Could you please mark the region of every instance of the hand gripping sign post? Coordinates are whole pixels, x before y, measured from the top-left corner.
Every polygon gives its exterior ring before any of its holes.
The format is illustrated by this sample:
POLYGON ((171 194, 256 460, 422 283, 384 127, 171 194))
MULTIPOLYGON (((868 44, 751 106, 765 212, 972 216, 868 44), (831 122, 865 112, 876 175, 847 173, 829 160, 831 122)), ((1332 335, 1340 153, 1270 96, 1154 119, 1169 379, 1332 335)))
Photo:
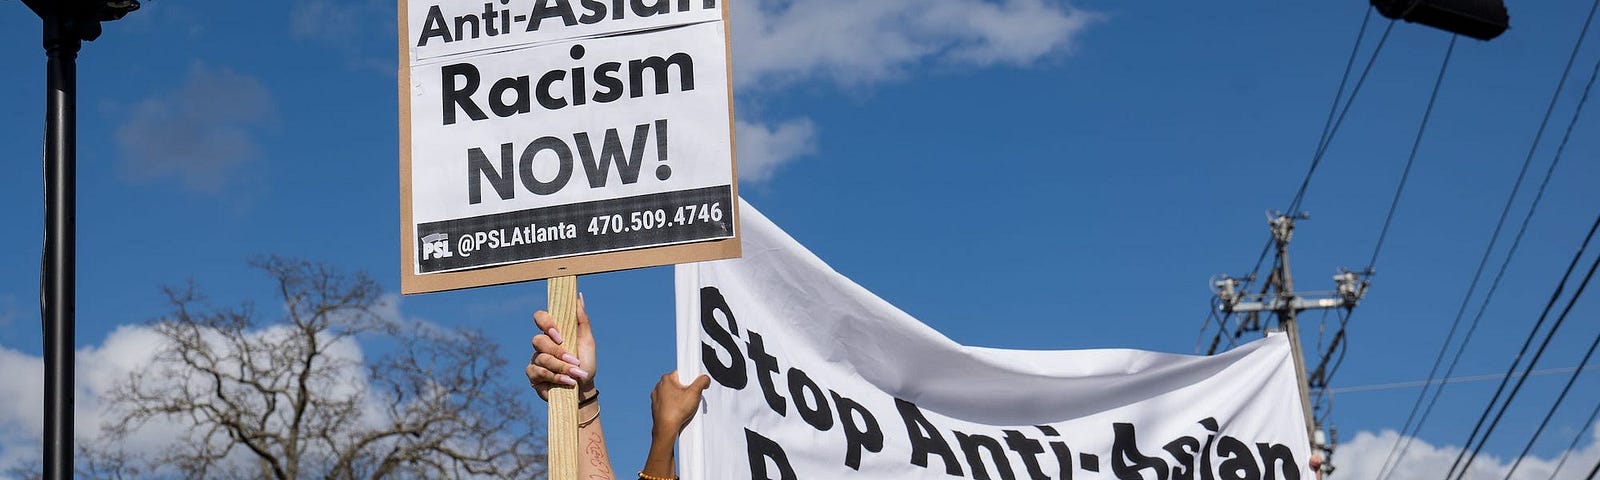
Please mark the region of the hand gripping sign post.
MULTIPOLYGON (((402 291, 407 295, 549 278, 549 306, 560 330, 575 330, 577 274, 739 257, 726 0, 398 0, 402 291)), ((575 478, 577 447, 576 391, 565 387, 550 393, 549 478, 575 478)))

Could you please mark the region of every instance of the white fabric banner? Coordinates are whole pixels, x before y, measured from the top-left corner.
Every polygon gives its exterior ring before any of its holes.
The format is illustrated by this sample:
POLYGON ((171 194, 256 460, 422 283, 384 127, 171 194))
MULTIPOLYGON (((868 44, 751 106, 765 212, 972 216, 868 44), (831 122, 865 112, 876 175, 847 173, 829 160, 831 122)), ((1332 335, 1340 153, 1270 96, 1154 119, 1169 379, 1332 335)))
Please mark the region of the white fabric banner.
POLYGON ((680 440, 680 475, 687 479, 736 479, 933 478, 1011 479, 1310 480, 1309 447, 1287 340, 1281 333, 1211 358, 1127 350, 1029 351, 990 349, 957 344, 833 270, 742 201, 743 259, 677 266, 678 369, 683 380, 705 373, 713 377, 700 413, 680 440))

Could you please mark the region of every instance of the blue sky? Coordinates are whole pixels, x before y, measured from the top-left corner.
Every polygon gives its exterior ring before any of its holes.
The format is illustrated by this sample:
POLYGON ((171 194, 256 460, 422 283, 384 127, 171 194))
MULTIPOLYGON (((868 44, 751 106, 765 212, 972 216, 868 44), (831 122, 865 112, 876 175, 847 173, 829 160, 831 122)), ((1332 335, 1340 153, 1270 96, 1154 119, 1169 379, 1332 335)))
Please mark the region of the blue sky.
MULTIPOLYGON (((1190 353, 1204 317, 1211 274, 1248 272, 1267 234, 1263 211, 1286 208, 1307 166, 1367 2, 1135 2, 1031 0, 884 0, 876 2, 747 0, 734 5, 734 67, 743 196, 838 270, 961 343, 995 347, 1043 349, 1122 347, 1190 353)), ((158 286, 193 279, 220 300, 269 300, 266 279, 244 265, 250 255, 281 253, 372 272, 390 292, 398 289, 394 4, 380 1, 182 2, 163 0, 114 23, 79 56, 78 346, 103 348, 119 327, 147 322, 163 313, 158 286)), ((1349 359, 1332 384, 1345 387, 1425 379, 1524 158, 1591 2, 1554 0, 1510 4, 1513 30, 1491 42, 1460 40, 1368 298, 1351 319, 1349 359)), ((1301 289, 1331 289, 1336 267, 1365 267, 1450 37, 1424 26, 1399 23, 1312 183, 1291 253, 1301 289)), ((0 356, 25 372, 41 352, 37 308, 44 76, 38 21, 19 1, 0 1, 1 113, 0 221, 9 243, 0 264, 0 356)), ((1457 372, 1471 375, 1504 372, 1600 205, 1600 122, 1581 118, 1524 241, 1457 372)), ((671 270, 656 268, 582 277, 601 341, 603 403, 619 469, 643 461, 649 388, 673 364, 671 270)), ((532 312, 545 304, 542 282, 403 298, 403 316, 488 330, 514 362, 527 355, 532 312)), ((1370 435, 1400 428, 1418 390, 1395 389, 1338 395, 1332 420, 1349 446, 1341 467, 1349 479, 1388 446, 1370 435)), ((1496 384, 1452 384, 1419 439, 1446 451, 1463 441, 1496 384)), ((1532 378, 1485 451, 1502 460, 1517 454, 1566 378, 1532 378)), ((1592 30, 1507 226, 1516 229, 1600 52, 1592 30)), ((1587 374, 1533 452, 1543 459, 1561 454, 1600 399, 1600 386, 1587 374)), ((1600 328, 1595 294, 1579 304, 1539 367, 1574 367, 1600 328)), ((35 382, 5 380, 1 424, 28 427, 35 382)), ((25 432, 6 437, 4 458, 30 442, 25 432)), ((1321 315, 1307 315, 1307 336, 1314 341, 1321 315)), ((1590 439, 1580 444, 1591 464, 1599 453, 1590 439)), ((1368 47, 1387 22, 1375 18, 1368 47)))

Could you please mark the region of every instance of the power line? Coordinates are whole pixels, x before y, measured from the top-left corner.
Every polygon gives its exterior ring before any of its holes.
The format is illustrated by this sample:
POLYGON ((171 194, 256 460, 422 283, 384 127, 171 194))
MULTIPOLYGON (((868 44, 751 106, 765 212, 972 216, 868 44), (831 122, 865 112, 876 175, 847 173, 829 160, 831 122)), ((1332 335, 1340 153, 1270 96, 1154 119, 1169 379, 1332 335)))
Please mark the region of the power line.
MULTIPOLYGON (((1492 254, 1534 158, 1538 146, 1559 102, 1560 96, 1580 52, 1596 13, 1600 8, 1600 0, 1596 0, 1588 14, 1576 40, 1541 122, 1534 135, 1528 152, 1470 283, 1428 376, 1429 382, 1439 376, 1439 368, 1447 355, 1484 271, 1492 254)), ((1440 384, 1424 408, 1424 400, 1428 398, 1429 389, 1425 386, 1418 396, 1380 471, 1379 479, 1388 479, 1398 458, 1403 458, 1442 394, 1444 384, 1440 384)), ((1481 311, 1462 341, 1457 354, 1443 376, 1449 377, 1458 363, 1461 353, 1469 342, 1482 312, 1481 311)))
MULTIPOLYGON (((1510 480, 1511 476, 1521 464, 1523 459, 1529 452, 1570 391, 1582 371, 1582 367, 1586 367, 1600 343, 1600 334, 1597 334, 1580 362, 1580 368, 1571 375, 1549 410, 1503 479, 1510 480)), ((1600 257, 1595 261, 1600 265, 1600 257)))
MULTIPOLYGON (((1539 188, 1527 215, 1524 219, 1505 261, 1491 286, 1489 293, 1486 297, 1483 304, 1474 320, 1474 325, 1482 317, 1494 292, 1497 288, 1501 278, 1522 239, 1525 232, 1538 205, 1542 198, 1549 181, 1561 159, 1566 147, 1586 105, 1596 81, 1600 76, 1600 61, 1597 61, 1585 86, 1582 94, 1576 106, 1572 117, 1557 148, 1553 159, 1539 188)), ((1551 331, 1530 364, 1529 369, 1536 362, 1553 335, 1555 330, 1559 328, 1562 320, 1558 319, 1551 331)), ((1494 423, 1498 423, 1500 417, 1509 405, 1517 390, 1523 384, 1520 379, 1516 387, 1507 398, 1505 405, 1497 415, 1494 423)), ((1469 466, 1478 451, 1482 449, 1483 443, 1480 443, 1475 451, 1473 457, 1468 458, 1467 463, 1469 466)), ((1488 435, 1495 429, 1492 423, 1483 440, 1486 442, 1488 435)), ((1530 332, 1529 341, 1538 329, 1536 324, 1534 332, 1530 332)), ((1596 0, 1596 7, 1600 9, 1600 0, 1596 0)), ((1516 369, 1516 361, 1513 361, 1512 369, 1516 369)), ((1600 226, 1600 217, 1597 217, 1597 226, 1600 226)), ((1516 360, 1520 361, 1520 352, 1516 360)), ((1523 351, 1527 349, 1525 343, 1523 351)), ((1498 391, 1494 397, 1498 398, 1498 391)), ((1565 313, 1561 316, 1564 320, 1565 313)), ((1490 400, 1492 405, 1495 400, 1490 400)), ((1589 234, 1593 236, 1593 230, 1589 234)), ((1569 303, 1568 309, 1572 308, 1569 303)), ((1466 470, 1463 469, 1463 476, 1466 470)), ((1587 277, 1584 282, 1587 283, 1587 277)))
MULTIPOLYGON (((1549 313, 1564 292, 1567 283, 1594 236, 1595 232, 1600 229, 1600 216, 1597 216, 1594 223, 1569 266, 1518 354, 1514 357, 1506 379, 1502 381, 1455 460, 1446 478, 1453 476, 1459 465, 1461 474, 1455 478, 1463 477, 1512 402, 1527 378, 1521 377, 1507 396, 1505 401, 1490 423, 1481 440, 1477 440, 1477 435, 1499 398, 1510 378, 1519 365, 1523 356, 1541 328, 1549 313), (1472 444, 1476 439, 1478 443, 1471 455, 1467 457, 1465 446, 1472 444)), ((1530 361, 1529 368, 1537 364, 1549 343, 1561 326, 1578 298, 1582 295, 1597 269, 1600 269, 1600 256, 1597 256, 1578 288, 1554 323, 1530 361)))
POLYGON ((1205 333, 1209 330, 1214 322, 1219 329, 1219 335, 1213 338, 1213 342, 1208 349, 1214 352, 1221 338, 1220 332, 1224 332, 1228 329, 1226 323, 1227 317, 1218 315, 1219 307, 1219 301, 1213 296, 1207 301, 1207 310, 1208 314, 1197 337, 1197 342, 1195 348, 1196 353, 1201 352, 1201 345, 1203 345, 1205 333))
MULTIPOLYGON (((1373 272, 1404 193, 1423 140, 1452 57, 1458 36, 1452 34, 1442 61, 1406 162, 1368 264, 1368 273, 1373 272)), ((1346 345, 1347 327, 1351 311, 1341 312, 1339 328, 1327 350, 1322 354, 1318 365, 1309 378, 1323 386, 1327 385, 1342 364, 1348 349, 1346 345), (1337 350, 1338 356, 1336 361, 1334 356, 1337 350), (1330 362, 1335 362, 1330 368, 1330 362)))
MULTIPOLYGON (((1348 79, 1360 49, 1360 45, 1371 17, 1372 9, 1369 8, 1364 18, 1343 75, 1343 79, 1330 108, 1329 115, 1310 166, 1289 207, 1288 211, 1291 216, 1298 214, 1314 174, 1328 151, 1334 138, 1348 115, 1362 87, 1375 66, 1395 23, 1391 20, 1380 37, 1342 107, 1338 107, 1348 79)), ((1317 369, 1315 378, 1324 380, 1328 377, 1327 362, 1333 351, 1341 346, 1346 335, 1341 322, 1341 327, 1317 369)), ((1251 278, 1258 274, 1272 244, 1269 240, 1252 271, 1251 278)), ((1432 107, 1437 95, 1437 82, 1422 125, 1425 130, 1426 116, 1431 115, 1432 107)), ((1242 322, 1239 331, 1235 332, 1236 337, 1241 334, 1245 326, 1242 322)), ((1343 322, 1349 320, 1347 315, 1342 317, 1343 322)), ((1406 169, 1409 174, 1410 165, 1409 161, 1406 169)), ((1401 188, 1405 185, 1403 177, 1401 188)), ((1442 68, 1440 81, 1444 72, 1442 68)), ((1391 209, 1390 218, 1394 215, 1391 209)))
MULTIPOLYGON (((1390 390, 1440 384, 1467 383, 1501 379, 1507 376, 1503 374, 1485 374, 1479 375, 1455 377, 1433 380, 1421 380, 1356 386, 1327 389, 1328 394, 1343 394, 1390 390)), ((1567 367, 1544 369, 1530 372, 1514 374, 1518 376, 1530 376, 1534 377, 1582 371, 1600 370, 1600 364, 1581 367, 1567 367)))
POLYGON ((1329 110, 1322 132, 1319 137, 1318 148, 1329 141, 1331 128, 1335 120, 1336 113, 1352 71, 1373 12, 1374 8, 1369 6, 1363 18, 1341 77, 1341 81, 1329 110))
MULTIPOLYGON (((1338 87, 1330 105, 1329 112, 1315 148, 1311 167, 1296 196, 1292 201, 1290 211, 1296 210, 1323 155, 1343 120, 1344 116, 1349 110, 1372 68, 1395 22, 1391 21, 1374 50, 1371 57, 1347 99, 1344 95, 1374 10, 1369 6, 1358 29, 1338 87), (1339 113, 1341 102, 1344 102, 1344 113, 1339 113)), ((1247 281, 1255 281, 1273 246, 1272 239, 1267 239, 1250 274, 1246 277, 1247 281)), ((1231 312, 1221 317, 1219 323, 1220 329, 1213 338, 1207 354, 1214 354, 1223 337, 1227 335, 1226 321, 1232 317, 1231 312)), ((1241 336, 1247 326, 1242 322, 1232 336, 1236 339, 1241 336)), ((1212 319, 1208 315, 1207 324, 1212 319)))
MULTIPOLYGON (((1556 466, 1554 467, 1548 480, 1554 480, 1562 469, 1569 458, 1572 451, 1576 449, 1580 441, 1584 438, 1584 434, 1593 426, 1597 416, 1600 416, 1600 403, 1597 403, 1594 409, 1575 435, 1568 448, 1564 450, 1562 455, 1556 466)), ((1595 478, 1592 472, 1589 478, 1595 478)))
POLYGON ((1390 33, 1393 29, 1395 21, 1391 20, 1385 29, 1374 49, 1372 54, 1357 81, 1351 90, 1350 98, 1346 102, 1340 113, 1315 153, 1310 166, 1287 212, 1291 216, 1298 213, 1307 191, 1316 171, 1327 152, 1335 136, 1347 117, 1356 97, 1370 74, 1385 45, 1390 33))
POLYGON ((1322 387, 1317 396, 1317 407, 1326 406, 1316 421, 1324 424, 1331 416, 1333 405, 1333 393, 1327 390, 1326 386, 1341 367, 1348 352, 1347 327, 1353 309, 1342 309, 1339 318, 1339 328, 1328 348, 1321 355, 1322 360, 1316 370, 1309 378, 1313 383, 1313 387, 1322 387), (1338 351, 1337 358, 1333 363, 1331 367, 1327 367, 1329 360, 1334 358, 1334 351, 1338 351))
POLYGON ((1459 35, 1452 35, 1422 118, 1401 177, 1368 264, 1368 268, 1374 268, 1386 239, 1421 145, 1456 44, 1459 35))

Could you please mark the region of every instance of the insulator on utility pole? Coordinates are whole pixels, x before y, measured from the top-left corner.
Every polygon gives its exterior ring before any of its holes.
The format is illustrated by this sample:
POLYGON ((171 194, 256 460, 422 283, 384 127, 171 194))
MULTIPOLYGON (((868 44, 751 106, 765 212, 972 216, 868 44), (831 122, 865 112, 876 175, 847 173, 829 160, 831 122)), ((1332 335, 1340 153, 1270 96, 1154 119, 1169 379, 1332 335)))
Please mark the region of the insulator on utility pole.
POLYGON ((1486 41, 1498 37, 1509 28, 1509 16, 1503 0, 1370 0, 1372 6, 1385 17, 1434 27, 1448 32, 1486 41))
POLYGON ((1224 311, 1231 310, 1232 306, 1237 304, 1240 299, 1239 292, 1240 280, 1227 275, 1219 275, 1213 279, 1212 285, 1224 311))
POLYGON ((1371 269, 1363 273, 1357 273, 1342 268, 1333 278, 1336 284, 1336 291, 1346 309, 1354 308, 1362 297, 1363 298, 1370 284, 1369 276, 1373 273, 1371 269))

